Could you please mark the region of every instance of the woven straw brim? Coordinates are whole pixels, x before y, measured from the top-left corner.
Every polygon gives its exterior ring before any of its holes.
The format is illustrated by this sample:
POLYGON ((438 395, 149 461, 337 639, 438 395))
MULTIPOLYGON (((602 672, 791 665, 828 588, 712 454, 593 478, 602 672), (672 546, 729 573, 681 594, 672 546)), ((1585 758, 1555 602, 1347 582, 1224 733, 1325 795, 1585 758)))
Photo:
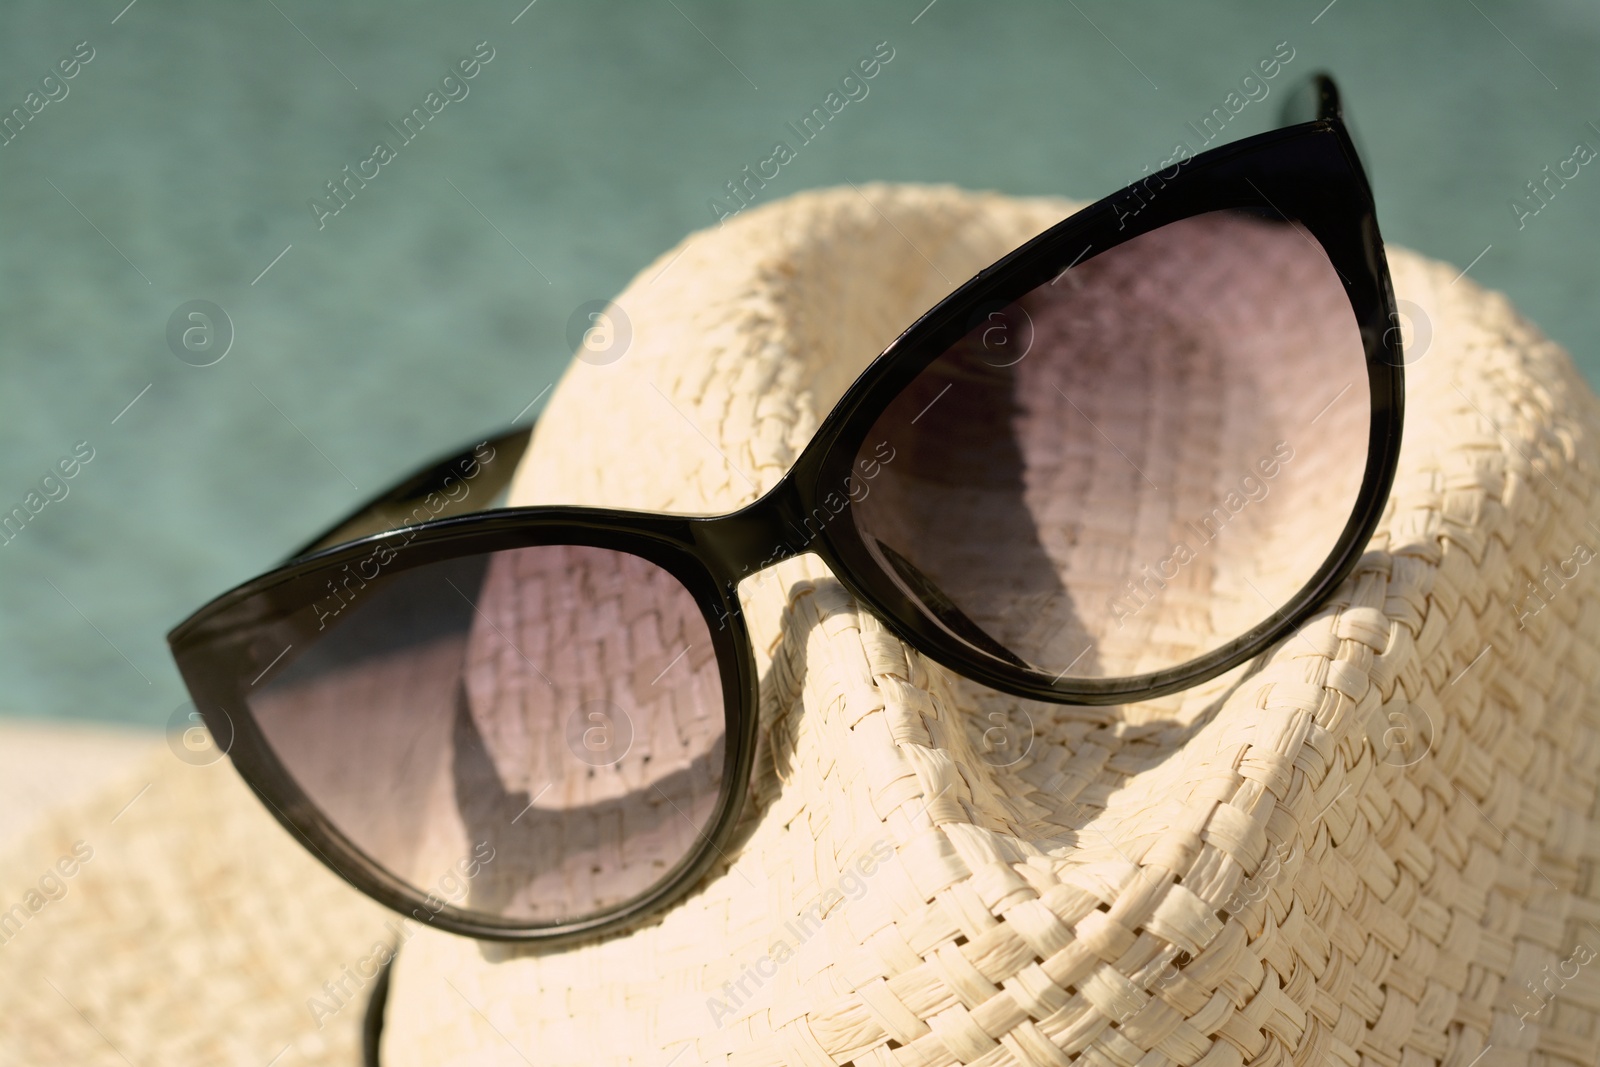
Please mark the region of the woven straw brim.
POLYGON ((375 973, 374 952, 396 940, 389 913, 340 881, 281 829, 224 759, 201 767, 181 761, 160 739, 151 739, 95 797, 59 809, 0 859, 0 989, 5 991, 4 1019, 0 1021, 0 1063, 120 1067, 134 1065, 273 1067, 346 1067, 359 1062, 361 1027, 375 973))
MULTIPOLYGON (((1595 1064, 1600 1053, 1597 986, 1585 955, 1600 948, 1595 884, 1597 588, 1586 569, 1534 602, 1528 586, 1595 546, 1596 402, 1561 350, 1457 270, 1395 250, 1390 259, 1413 333, 1407 437, 1399 479, 1383 523, 1356 571, 1324 609, 1252 668, 1167 700, 1109 711, 1024 704, 984 691, 925 661, 858 608, 813 558, 786 562, 741 590, 761 662, 764 739, 745 839, 698 891, 643 930, 556 952, 512 951, 426 931, 407 941, 395 969, 386 1064, 734 1064, 1061 1065, 1420 1064, 1525 1063, 1595 1064), (979 757, 988 715, 1021 710, 1036 734, 1027 758, 1002 768, 979 757)), ((808 194, 753 211, 662 256, 617 299, 635 334, 625 357, 604 366, 576 362, 554 393, 516 487, 515 500, 727 512, 775 483, 865 361, 955 283, 1071 211, 1073 205, 921 188, 875 186, 808 194)))

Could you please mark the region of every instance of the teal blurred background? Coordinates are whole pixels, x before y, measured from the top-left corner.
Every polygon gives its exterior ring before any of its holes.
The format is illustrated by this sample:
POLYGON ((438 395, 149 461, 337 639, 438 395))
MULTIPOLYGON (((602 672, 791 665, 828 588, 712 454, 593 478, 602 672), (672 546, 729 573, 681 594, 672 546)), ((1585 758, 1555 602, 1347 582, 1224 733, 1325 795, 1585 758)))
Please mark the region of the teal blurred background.
MULTIPOLYGON (((1178 4, 979 4, 966 0, 781 5, 679 0, 578 5, 574 0, 364 4, 277 0, 55 4, 9 0, 0 11, 0 114, 20 106, 82 41, 93 56, 0 152, 0 512, 17 505, 80 440, 94 457, 12 542, 0 546, 0 715, 163 724, 186 698, 162 642, 165 630, 203 600, 258 571, 414 462, 511 420, 553 380, 569 357, 567 322, 579 304, 612 295, 655 256, 713 220, 708 204, 882 40, 895 58, 763 192, 763 200, 848 180, 943 182, 1020 194, 1106 195, 1158 162, 1281 41, 1295 53, 1277 89, 1320 66, 1339 77, 1372 174, 1387 240, 1455 263, 1512 299, 1600 379, 1600 325, 1595 312, 1600 167, 1587 167, 1521 228, 1509 203, 1583 141, 1600 149, 1600 6, 1577 0, 1441 0, 1178 4), (461 99, 451 103, 321 230, 307 201, 360 160, 481 41, 494 51, 461 99), (167 345, 168 317, 196 298, 220 304, 237 334, 225 359, 203 368, 179 361, 167 345)), ((1241 112, 1227 139, 1271 126, 1279 95, 1241 112)))

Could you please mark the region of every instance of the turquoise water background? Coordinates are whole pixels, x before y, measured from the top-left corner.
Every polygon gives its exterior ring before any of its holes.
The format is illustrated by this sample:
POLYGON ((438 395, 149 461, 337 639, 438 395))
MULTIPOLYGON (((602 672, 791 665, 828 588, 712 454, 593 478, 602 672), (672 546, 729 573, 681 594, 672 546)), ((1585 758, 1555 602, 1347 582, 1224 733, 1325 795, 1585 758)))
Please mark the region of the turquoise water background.
POLYGON ((1283 84, 1320 66, 1338 75, 1365 151, 1388 240, 1455 263, 1509 296, 1600 381, 1600 320, 1596 314, 1600 165, 1587 165, 1535 215, 1519 216, 1510 203, 1583 142, 1600 149, 1600 5, 1575 1, 1438 0, 1180 4, 981 4, 958 0, 781 5, 678 0, 577 5, 573 0, 365 4, 277 0, 55 4, 9 0, 0 10, 0 114, 55 93, 0 151, 0 510, 19 504, 80 441, 94 456, 0 553, 0 715, 163 724, 185 698, 162 634, 202 600, 257 572, 414 462, 513 419, 569 359, 568 320, 583 302, 612 295, 653 258, 714 218, 708 205, 883 40, 894 50, 863 99, 852 103, 763 190, 763 200, 848 180, 946 182, 1013 193, 1101 197, 1158 163, 1282 41, 1295 56, 1267 98, 1240 111, 1228 139, 1271 126, 1283 84), (361 160, 482 41, 494 57, 338 214, 318 220, 307 202, 361 160), (220 363, 192 367, 168 347, 167 321, 182 304, 203 298, 226 310, 235 338, 220 363), (66 82, 42 82, 83 41, 93 56, 66 82))

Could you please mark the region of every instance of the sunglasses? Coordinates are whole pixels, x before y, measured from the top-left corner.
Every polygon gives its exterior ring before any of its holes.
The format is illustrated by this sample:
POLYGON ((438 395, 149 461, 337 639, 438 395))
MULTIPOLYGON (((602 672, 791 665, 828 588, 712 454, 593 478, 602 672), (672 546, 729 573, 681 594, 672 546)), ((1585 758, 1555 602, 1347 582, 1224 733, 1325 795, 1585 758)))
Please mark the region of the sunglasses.
POLYGON ((1394 476, 1402 430, 1402 362, 1398 320, 1371 194, 1330 78, 1316 75, 1289 104, 1285 127, 1182 159, 1053 226, 975 276, 909 326, 852 384, 788 473, 759 500, 729 515, 702 517, 570 506, 498 507, 530 436, 524 428, 485 441, 406 479, 268 573, 215 599, 170 632, 171 651, 213 740, 284 826, 350 884, 416 920, 475 938, 553 943, 592 935, 648 917, 688 891, 729 846, 750 781, 757 736, 758 673, 737 591, 740 581, 781 560, 812 552, 897 638, 950 671, 1020 699, 1107 706, 1162 697, 1210 679, 1258 655, 1308 617, 1351 571, 1378 521, 1394 476))

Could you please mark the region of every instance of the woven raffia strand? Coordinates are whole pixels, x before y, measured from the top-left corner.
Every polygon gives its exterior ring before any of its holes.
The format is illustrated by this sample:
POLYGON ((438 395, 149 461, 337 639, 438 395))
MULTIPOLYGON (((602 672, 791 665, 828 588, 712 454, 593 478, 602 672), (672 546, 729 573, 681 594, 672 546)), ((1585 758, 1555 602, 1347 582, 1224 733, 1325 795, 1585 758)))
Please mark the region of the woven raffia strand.
MULTIPOLYGON (((1578 948, 1600 951, 1595 825, 1600 611, 1592 565, 1536 603, 1528 585, 1595 547, 1596 401, 1563 352, 1492 295, 1447 267, 1392 250, 1397 294, 1424 309, 1432 338, 1408 371, 1407 441, 1390 507, 1359 568, 1320 612, 1255 666, 1178 698, 1107 712, 1012 702, 953 677, 895 640, 810 558, 785 563, 743 590, 761 661, 765 739, 745 838, 726 864, 657 924, 601 942, 538 955, 421 933, 400 954, 385 1049, 388 1064, 1006 1065, 1527 1065, 1600 1063, 1600 983, 1578 948), (1019 764, 992 767, 978 740, 993 709, 1031 716, 1035 742, 1019 764), (845 871, 877 846, 893 851, 856 892, 845 871), (746 976, 781 938, 797 951, 757 982, 746 976), (800 939, 789 925, 822 899, 822 928, 800 939)), ((660 258, 618 300, 634 323, 634 346, 611 366, 575 365, 556 391, 517 489, 518 500, 694 510, 726 511, 774 484, 851 378, 894 333, 960 280, 1071 210, 1072 204, 876 185, 800 196, 744 215, 660 258)))
POLYGON ((275 822, 225 760, 201 767, 182 763, 157 739, 135 770, 93 798, 58 812, 0 860, 0 909, 24 906, 49 874, 46 902, 0 943, 0 988, 6 995, 0 1026, 0 1063, 11 1065, 235 1067, 345 1067, 358 1062, 362 1020, 371 983, 347 975, 394 938, 389 913, 337 879, 275 822))

